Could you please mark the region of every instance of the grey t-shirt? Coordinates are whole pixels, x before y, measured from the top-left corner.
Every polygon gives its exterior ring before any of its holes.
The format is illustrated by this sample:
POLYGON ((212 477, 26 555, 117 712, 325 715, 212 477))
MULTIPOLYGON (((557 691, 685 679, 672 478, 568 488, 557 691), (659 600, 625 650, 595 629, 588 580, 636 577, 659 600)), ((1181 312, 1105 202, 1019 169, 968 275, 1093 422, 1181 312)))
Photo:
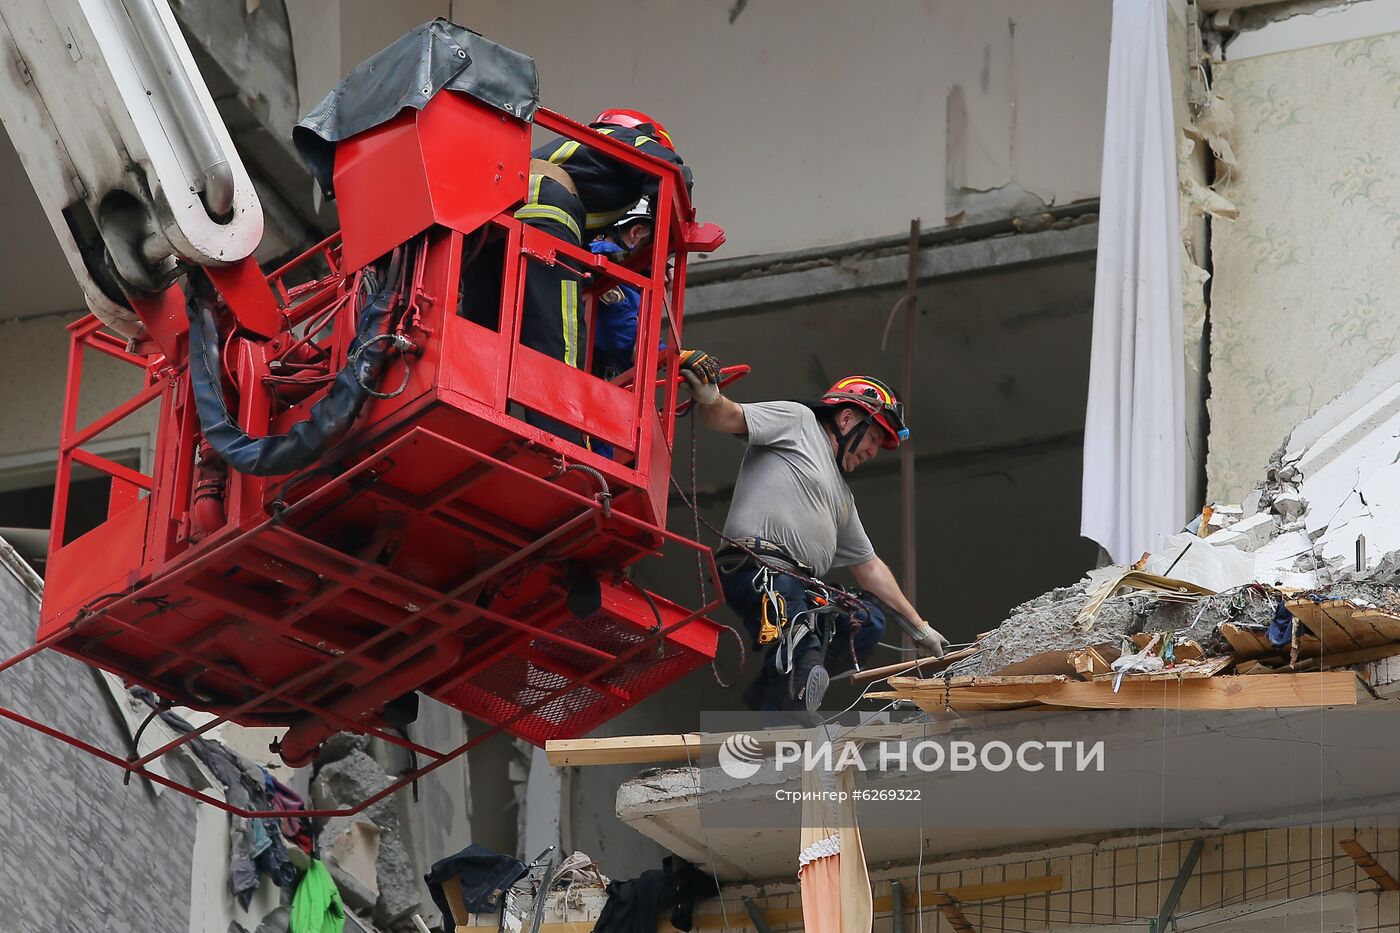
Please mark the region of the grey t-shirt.
POLYGON ((864 563, 874 556, 874 550, 861 523, 851 491, 837 467, 827 435, 811 409, 799 403, 775 401, 742 405, 748 428, 748 445, 738 476, 724 532, 728 538, 761 537, 782 547, 787 553, 812 567, 819 577, 833 567, 864 563))

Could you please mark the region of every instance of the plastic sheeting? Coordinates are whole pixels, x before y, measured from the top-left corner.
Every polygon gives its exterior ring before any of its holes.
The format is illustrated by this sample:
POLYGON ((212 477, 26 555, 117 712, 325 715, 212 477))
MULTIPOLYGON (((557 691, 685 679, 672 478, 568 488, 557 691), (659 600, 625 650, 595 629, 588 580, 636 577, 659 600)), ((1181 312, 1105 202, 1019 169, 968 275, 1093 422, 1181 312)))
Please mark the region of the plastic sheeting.
POLYGON ((393 119, 405 108, 421 109, 442 89, 464 93, 527 122, 531 120, 539 105, 538 78, 535 61, 440 17, 417 28, 357 66, 293 128, 293 142, 327 197, 333 197, 334 144, 393 119))
POLYGON ((1186 518, 1184 368, 1177 163, 1167 40, 1167 0, 1114 0, 1102 174, 1090 381, 1086 417, 1081 533, 1102 545, 1116 562, 1131 565, 1143 552, 1156 551, 1165 537, 1181 527, 1186 518))

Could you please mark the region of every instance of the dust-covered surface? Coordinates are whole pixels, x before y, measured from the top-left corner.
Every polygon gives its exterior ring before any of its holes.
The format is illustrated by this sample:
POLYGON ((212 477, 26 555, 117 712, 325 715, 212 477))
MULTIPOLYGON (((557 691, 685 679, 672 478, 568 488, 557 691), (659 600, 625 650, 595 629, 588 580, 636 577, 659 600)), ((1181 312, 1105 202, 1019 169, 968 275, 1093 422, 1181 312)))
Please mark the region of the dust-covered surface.
POLYGON ((1218 629, 1224 622, 1251 629, 1266 629, 1282 601, 1289 598, 1339 599, 1400 614, 1400 550, 1393 549, 1400 536, 1400 458, 1400 394, 1382 390, 1393 383, 1391 367, 1400 372, 1400 356, 1364 376, 1358 384, 1299 425, 1273 455, 1262 479, 1240 504, 1214 504, 1153 555, 1144 570, 1216 590, 1215 595, 1183 598, 1127 589, 1105 598, 1087 627, 1076 619, 1102 587, 1113 585, 1126 567, 1097 569, 1073 585, 1055 589, 1014 608, 1004 622, 980 641, 978 653, 950 666, 943 676, 992 675, 1039 655, 1107 644, 1118 648, 1126 637, 1146 632, 1169 632, 1198 642, 1208 655, 1229 655, 1231 648, 1218 629))
POLYGON ((1199 643, 1208 655, 1228 653, 1229 647, 1217 629, 1224 621, 1259 629, 1268 625, 1278 599, 1253 588, 1210 596, 1187 602, 1143 594, 1130 594, 1109 598, 1099 609, 1090 628, 1083 630, 1075 625, 1076 616, 1089 600, 1083 583, 1059 589, 1017 607, 1003 625, 982 640, 980 652, 948 668, 949 675, 992 675, 1017 662, 1048 652, 1069 651, 1106 643, 1116 645, 1128 636, 1144 632, 1171 632, 1199 643))

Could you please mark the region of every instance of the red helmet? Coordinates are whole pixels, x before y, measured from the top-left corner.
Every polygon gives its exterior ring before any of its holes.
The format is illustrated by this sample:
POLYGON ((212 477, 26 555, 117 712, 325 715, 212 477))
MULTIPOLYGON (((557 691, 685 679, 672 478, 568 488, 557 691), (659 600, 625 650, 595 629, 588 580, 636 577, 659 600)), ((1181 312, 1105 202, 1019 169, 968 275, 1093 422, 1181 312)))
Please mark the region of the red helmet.
POLYGON ((640 111, 625 109, 608 109, 599 114, 593 122, 614 125, 629 128, 635 128, 644 124, 650 124, 655 130, 658 142, 667 148, 676 151, 669 134, 663 125, 657 120, 640 111))
POLYGON ((820 399, 822 404, 833 407, 852 405, 865 410, 887 432, 882 448, 889 450, 897 449, 901 441, 908 438, 910 433, 905 421, 904 407, 890 388, 877 378, 861 375, 852 375, 837 381, 820 399))

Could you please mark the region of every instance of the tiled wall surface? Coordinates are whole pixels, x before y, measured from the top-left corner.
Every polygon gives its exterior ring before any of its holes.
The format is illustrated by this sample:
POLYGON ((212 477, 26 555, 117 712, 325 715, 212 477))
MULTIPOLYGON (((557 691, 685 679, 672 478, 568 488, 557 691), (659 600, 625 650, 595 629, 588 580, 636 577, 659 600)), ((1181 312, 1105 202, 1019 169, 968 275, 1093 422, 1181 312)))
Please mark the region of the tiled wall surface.
MULTIPOLYGON (((877 907, 875 933, 892 931, 889 880, 901 880, 908 909, 904 929, 913 933, 951 933, 956 928, 932 906, 925 906, 920 925, 913 908, 920 893, 927 902, 934 890, 1057 876, 1064 882, 1057 891, 960 904, 965 916, 977 933, 1019 933, 1112 927, 1123 930, 1147 929, 1146 919, 1155 918, 1171 888, 1192 840, 1159 841, 1156 837, 1138 837, 1047 857, 1016 854, 1004 859, 925 866, 925 873, 875 872, 873 884, 877 907)), ((1351 824, 1251 831, 1208 837, 1175 913, 1183 929, 1227 930, 1240 927, 1250 914, 1233 910, 1234 919, 1221 919, 1219 912, 1244 905, 1257 914, 1288 901, 1306 912, 1302 899, 1331 892, 1356 892, 1357 932, 1400 931, 1400 893, 1383 893, 1338 843, 1355 838, 1393 875, 1400 878, 1400 818, 1390 817, 1381 825, 1351 824)), ((754 899, 769 912, 800 908, 800 894, 795 887, 754 899)), ((736 891, 726 898, 731 921, 744 913, 736 891)), ((800 930, 799 922, 773 924, 774 930, 800 930)), ((705 906, 705 914, 720 914, 717 901, 705 906)))

